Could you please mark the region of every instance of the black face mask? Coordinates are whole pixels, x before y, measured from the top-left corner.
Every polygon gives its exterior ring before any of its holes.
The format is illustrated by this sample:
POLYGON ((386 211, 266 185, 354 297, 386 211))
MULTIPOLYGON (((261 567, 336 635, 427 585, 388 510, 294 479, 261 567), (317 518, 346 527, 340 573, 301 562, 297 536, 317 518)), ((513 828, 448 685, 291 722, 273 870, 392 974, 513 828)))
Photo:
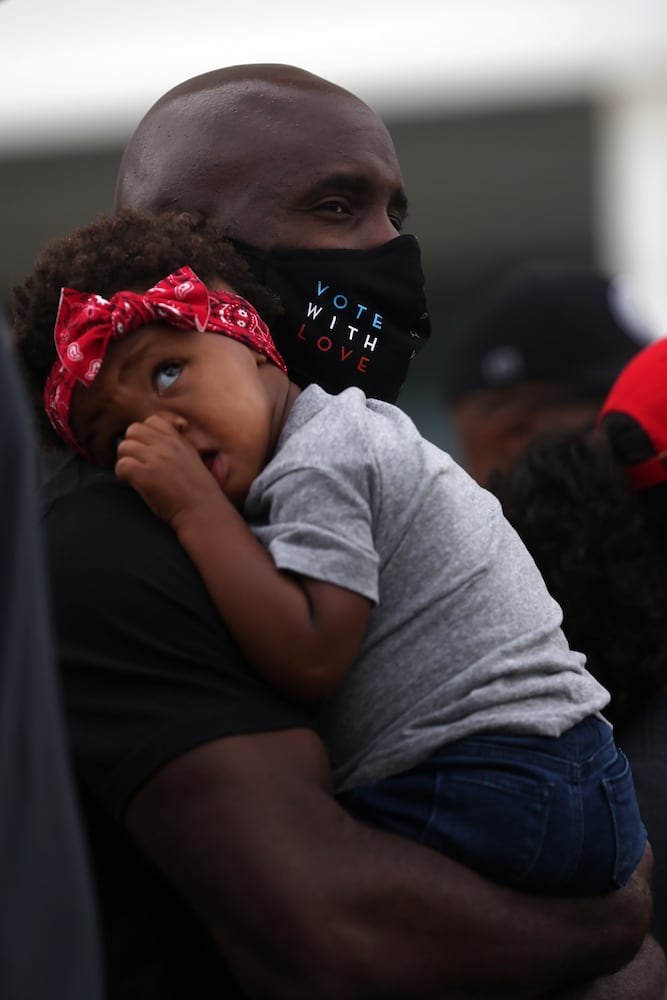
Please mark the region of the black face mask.
POLYGON ((278 295, 286 312, 271 328, 275 342, 286 363, 291 380, 301 387, 314 383, 335 394, 350 386, 359 386, 368 397, 395 402, 405 380, 410 361, 430 336, 430 322, 427 311, 418 243, 414 236, 404 235, 372 250, 327 250, 279 249, 264 251, 234 240, 237 249, 246 257, 259 281, 278 295))

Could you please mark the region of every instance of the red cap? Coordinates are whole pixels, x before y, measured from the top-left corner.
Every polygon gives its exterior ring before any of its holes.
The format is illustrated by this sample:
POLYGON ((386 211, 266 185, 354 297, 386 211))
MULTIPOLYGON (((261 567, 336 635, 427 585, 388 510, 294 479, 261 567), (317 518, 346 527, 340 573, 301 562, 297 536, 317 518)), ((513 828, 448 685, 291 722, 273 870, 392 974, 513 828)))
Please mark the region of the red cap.
POLYGON ((598 425, 608 413, 623 413, 634 419, 649 437, 657 454, 648 460, 626 467, 626 473, 636 489, 642 489, 667 481, 667 336, 642 349, 625 367, 614 383, 600 411, 598 425))

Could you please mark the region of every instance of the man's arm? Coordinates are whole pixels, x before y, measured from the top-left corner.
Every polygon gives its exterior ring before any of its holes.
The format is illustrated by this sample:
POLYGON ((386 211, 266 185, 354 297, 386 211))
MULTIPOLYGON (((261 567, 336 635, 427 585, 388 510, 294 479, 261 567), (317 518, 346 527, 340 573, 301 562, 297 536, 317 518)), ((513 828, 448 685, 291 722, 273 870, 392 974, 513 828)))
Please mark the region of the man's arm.
POLYGON ((199 576, 168 527, 152 515, 139 496, 104 473, 76 465, 60 474, 46 491, 49 561, 71 741, 79 775, 109 817, 124 817, 130 832, 202 919, 250 994, 267 998, 394 998, 453 1000, 532 997, 547 992, 568 975, 578 980, 618 968, 640 945, 649 917, 648 892, 637 879, 631 888, 591 901, 550 901, 511 892, 414 843, 358 825, 335 803, 326 753, 301 710, 284 702, 244 664, 206 593, 199 576))
POLYGON ((312 732, 297 730, 216 740, 180 756, 151 777, 132 799, 125 818, 128 830, 199 914, 250 996, 281 998, 414 998, 440 1000, 551 995, 555 985, 614 971, 632 958, 647 931, 650 915, 649 891, 638 875, 628 889, 592 900, 561 900, 520 894, 493 884, 448 859, 412 843, 356 824, 337 804, 332 796, 329 766, 321 743, 312 732))

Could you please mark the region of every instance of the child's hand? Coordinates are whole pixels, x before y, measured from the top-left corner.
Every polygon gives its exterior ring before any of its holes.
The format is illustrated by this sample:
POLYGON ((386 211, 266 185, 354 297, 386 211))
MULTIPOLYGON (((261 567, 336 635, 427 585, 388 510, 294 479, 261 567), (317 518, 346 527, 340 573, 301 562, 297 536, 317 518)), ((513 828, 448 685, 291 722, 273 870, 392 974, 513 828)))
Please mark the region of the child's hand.
POLYGON ((221 495, 220 487, 211 475, 196 449, 179 432, 179 419, 174 413, 152 414, 144 422, 131 424, 118 448, 115 472, 118 479, 128 483, 138 492, 156 515, 173 526, 176 519, 190 515, 200 504, 205 503, 215 494, 219 503, 221 495))

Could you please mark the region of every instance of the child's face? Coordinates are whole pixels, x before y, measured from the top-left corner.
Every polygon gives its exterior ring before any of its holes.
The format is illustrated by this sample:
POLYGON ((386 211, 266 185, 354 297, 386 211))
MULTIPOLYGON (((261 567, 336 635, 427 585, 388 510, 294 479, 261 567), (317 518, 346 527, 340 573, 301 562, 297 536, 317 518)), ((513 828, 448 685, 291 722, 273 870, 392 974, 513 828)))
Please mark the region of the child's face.
POLYGON ((71 420, 77 439, 97 464, 113 467, 118 443, 130 423, 141 422, 154 413, 169 412, 185 420, 184 434, 210 468, 217 456, 216 468, 224 470, 222 489, 234 502, 244 499, 250 485, 272 454, 280 427, 280 415, 276 406, 281 387, 288 385, 287 377, 261 355, 223 334, 184 331, 155 323, 110 344, 100 371, 91 387, 77 386, 73 394, 71 420))

